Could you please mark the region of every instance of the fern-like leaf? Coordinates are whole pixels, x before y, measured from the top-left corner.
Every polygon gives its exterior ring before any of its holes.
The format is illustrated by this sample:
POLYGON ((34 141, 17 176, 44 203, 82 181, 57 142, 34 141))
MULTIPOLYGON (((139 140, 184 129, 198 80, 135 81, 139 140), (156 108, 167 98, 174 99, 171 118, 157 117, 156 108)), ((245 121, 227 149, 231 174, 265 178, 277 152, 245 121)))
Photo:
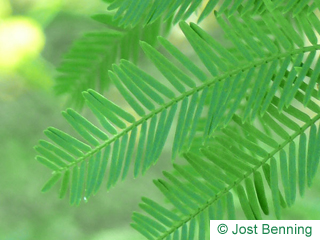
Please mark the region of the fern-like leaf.
MULTIPOLYGON (((107 186, 108 190, 115 185, 122 172, 122 179, 126 178, 130 163, 134 158, 134 178, 143 173, 158 160, 170 130, 175 125, 173 120, 176 112, 178 116, 173 145, 173 159, 180 153, 188 150, 200 127, 202 134, 202 141, 206 141, 218 129, 228 124, 240 106, 244 106, 240 116, 243 122, 252 123, 257 117, 270 118, 269 110, 275 96, 280 98, 273 113, 275 118, 296 99, 312 109, 318 109, 316 104, 310 99, 320 97, 315 85, 319 78, 319 71, 311 66, 320 47, 315 40, 305 43, 302 34, 310 35, 310 29, 316 29, 320 21, 306 8, 301 12, 307 20, 298 31, 286 21, 281 23, 265 12, 259 21, 266 29, 258 30, 257 21, 249 16, 237 17, 231 16, 227 19, 222 15, 216 17, 229 40, 233 43, 234 48, 225 48, 196 24, 181 22, 180 27, 199 58, 200 64, 196 64, 165 39, 160 37, 159 42, 172 57, 183 65, 179 67, 154 48, 145 42, 141 43, 141 48, 167 80, 167 83, 157 80, 128 61, 122 60, 119 66, 113 64, 113 71, 109 71, 109 76, 121 94, 136 113, 130 114, 92 89, 83 93, 84 98, 101 126, 97 126, 70 108, 62 114, 83 139, 79 140, 54 128, 49 128, 45 133, 55 144, 42 140, 37 150, 41 155, 37 159, 58 174, 65 172, 69 176, 72 171, 71 192, 71 203, 78 203, 83 190, 82 183, 86 186, 85 195, 87 199, 98 190, 102 182, 104 175, 108 175, 107 186), (312 84, 306 84, 308 74, 312 84), (86 180, 82 181, 84 167, 86 180), (200 121, 201 116, 205 116, 204 122, 200 121), (237 23, 243 21, 241 29, 237 23)), ((282 123, 296 130, 298 125, 279 117, 282 123)), ((275 124, 274 128, 286 139, 288 134, 280 127, 275 124)), ((49 189, 59 179, 55 176, 45 189, 49 189)), ((64 196, 66 187, 62 184, 61 195, 64 196)), ((68 184, 68 178, 64 177, 63 184, 68 184)))
POLYGON ((128 0, 113 0, 108 8, 108 10, 116 10, 117 11, 113 19, 121 19, 120 24, 126 27, 131 26, 135 26, 139 23, 143 23, 143 25, 151 24, 162 16, 165 21, 173 17, 173 23, 175 24, 182 20, 185 20, 189 18, 192 13, 197 12, 205 4, 206 4, 199 15, 198 22, 200 22, 208 16, 213 10, 218 10, 220 14, 226 13, 229 17, 236 14, 242 15, 257 15, 261 14, 267 10, 270 10, 271 12, 278 11, 282 14, 292 12, 294 16, 299 14, 303 8, 311 4, 310 12, 320 8, 320 4, 316 1, 298 1, 294 0, 289 2, 265 0, 264 1, 248 0, 236 0, 238 1, 226 0, 222 1, 216 0, 202 1, 204 0, 178 0, 174 1, 166 0, 134 0, 136 1, 128 0), (146 14, 140 14, 142 13, 148 13, 146 14))
MULTIPOLYGON (((218 129, 203 146, 201 138, 195 138, 191 150, 184 155, 188 165, 174 165, 174 173, 164 172, 165 180, 160 179, 153 181, 166 198, 166 204, 159 204, 145 197, 140 205, 145 214, 134 213, 132 218, 134 222, 132 226, 149 239, 170 239, 174 236, 178 239, 209 239, 209 220, 222 219, 236 219, 234 201, 237 197, 246 219, 262 219, 263 215, 269 215, 271 207, 277 219, 281 219, 281 209, 292 206, 295 201, 298 188, 301 196, 303 196, 306 188, 311 186, 319 164, 320 134, 319 122, 320 118, 320 108, 315 102, 310 101, 308 106, 302 110, 292 105, 280 114, 276 110, 280 98, 274 97, 264 116, 252 124, 242 122, 240 116, 234 115, 228 127, 218 129), (271 192, 272 200, 267 199, 267 192, 271 192), (265 186, 263 176, 269 187, 265 186), (261 125, 265 126, 265 130, 261 130, 261 125)), ((298 102, 302 102, 303 97, 299 94, 294 98, 298 102)))
POLYGON ((170 28, 170 22, 165 25, 161 25, 161 19, 146 27, 142 28, 141 24, 134 27, 125 29, 119 26, 119 21, 112 21, 113 16, 108 14, 99 14, 92 17, 93 19, 106 25, 106 30, 91 32, 84 34, 81 38, 74 42, 68 53, 64 56, 61 64, 57 69, 60 75, 56 78, 55 91, 58 95, 65 94, 70 95, 69 100, 69 104, 74 106, 79 109, 83 106, 84 102, 82 96, 82 92, 90 88, 98 90, 102 92, 109 86, 110 82, 107 71, 112 69, 112 64, 118 63, 120 59, 125 59, 137 63, 140 56, 139 41, 142 40, 147 42, 152 45, 155 45, 157 36, 166 34, 170 28))

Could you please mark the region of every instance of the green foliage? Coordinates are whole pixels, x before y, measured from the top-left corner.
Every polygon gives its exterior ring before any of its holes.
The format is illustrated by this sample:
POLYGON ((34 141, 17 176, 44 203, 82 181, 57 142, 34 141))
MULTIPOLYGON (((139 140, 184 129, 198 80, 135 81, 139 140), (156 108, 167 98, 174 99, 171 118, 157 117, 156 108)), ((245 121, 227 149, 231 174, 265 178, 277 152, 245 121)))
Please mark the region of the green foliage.
MULTIPOLYGON (((173 23, 178 23, 179 21, 188 19, 192 13, 198 10, 201 5, 205 4, 204 8, 199 15, 198 22, 199 22, 206 18, 213 10, 218 9, 220 13, 224 13, 229 17, 236 14, 245 15, 258 15, 268 10, 279 11, 282 15, 291 12, 296 16, 302 9, 308 5, 310 1, 299 1, 293 0, 286 2, 278 0, 274 1, 268 0, 239 0, 235 1, 229 0, 224 1, 214 0, 202 1, 204 0, 178 0, 174 1, 166 0, 161 1, 153 0, 138 0, 134 1, 128 0, 104 0, 112 4, 107 8, 110 10, 117 10, 113 20, 121 19, 120 25, 126 26, 134 26, 141 22, 145 25, 151 23, 164 16, 164 20, 174 17, 173 23)), ((311 6, 311 10, 314 10, 317 6, 319 9, 319 1, 314 1, 311 6)))
POLYGON ((64 55, 62 62, 58 68, 59 75, 56 79, 55 90, 56 94, 60 95, 65 94, 69 96, 69 103, 79 109, 83 107, 84 102, 81 93, 89 88, 93 88, 102 92, 106 90, 110 83, 107 72, 112 69, 112 64, 119 62, 120 59, 126 59, 137 63, 140 58, 139 40, 143 40, 152 45, 156 45, 156 37, 159 35, 166 35, 170 28, 170 22, 165 25, 161 25, 162 20, 160 19, 153 23, 143 28, 141 24, 134 27, 126 29, 120 26, 120 21, 112 21, 113 16, 109 14, 99 14, 92 17, 95 20, 106 25, 106 29, 98 31, 86 33, 79 39, 73 43, 68 53, 64 55))
MULTIPOLYGON (((168 200, 166 206, 161 206, 161 212, 173 211, 174 216, 159 215, 159 205, 149 199, 144 199, 140 206, 149 216, 143 215, 143 220, 133 217, 133 226, 149 239, 163 239, 171 234, 177 234, 181 236, 187 232, 196 232, 200 236, 180 239, 207 239, 200 237, 202 228, 209 229, 209 220, 204 227, 201 217, 207 220, 224 219, 235 219, 234 194, 238 197, 243 212, 247 219, 263 219, 262 213, 268 216, 272 205, 277 218, 281 219, 281 208, 293 206, 297 195, 296 191, 298 187, 300 195, 304 195, 306 186, 310 187, 319 163, 320 129, 316 124, 320 118, 320 107, 313 102, 305 109, 306 112, 311 111, 315 115, 312 119, 304 112, 292 106, 286 109, 281 114, 275 109, 279 102, 279 98, 275 97, 264 116, 257 120, 254 124, 244 123, 238 115, 233 115, 232 120, 227 127, 216 130, 203 146, 200 139, 195 138, 193 148, 183 156, 187 161, 187 165, 174 165, 174 173, 164 172, 165 180, 160 179, 154 181, 155 184, 168 200), (272 204, 267 201, 266 194, 267 188, 263 180, 264 176, 272 196, 272 204), (258 130, 260 125, 264 125, 264 130, 258 130), (196 224, 190 222, 196 218, 196 224), (293 119, 298 120, 298 125, 293 119), (310 136, 307 140, 306 133, 310 136)), ((303 94, 298 94, 295 100, 302 102, 303 94)), ((209 236, 209 231, 205 231, 205 235, 209 236)))
MULTIPOLYGON (((317 87, 320 77, 320 68, 318 36, 320 23, 316 14, 320 5, 318 1, 290 1, 286 4, 281 1, 260 1, 224 1, 215 17, 225 35, 226 43, 218 42, 196 23, 180 22, 180 28, 200 61, 190 59, 163 37, 157 37, 162 49, 158 50, 145 41, 139 42, 146 55, 163 76, 162 80, 156 79, 127 60, 121 60, 119 65, 113 64, 108 76, 133 110, 131 114, 92 89, 83 92, 83 98, 95 117, 91 122, 72 109, 66 110, 63 115, 81 138, 81 140, 55 128, 48 128, 45 133, 52 143, 41 139, 36 149, 42 156, 38 156, 37 160, 52 170, 53 174, 42 190, 47 191, 62 179, 60 197, 64 197, 69 191, 70 203, 78 206, 83 198, 87 200, 98 191, 105 177, 108 191, 120 179, 125 180, 132 162, 134 178, 144 173, 157 162, 170 132, 174 133, 172 148, 172 161, 178 156, 184 156, 186 165, 174 164, 175 172, 164 172, 165 180, 154 180, 155 184, 167 199, 165 207, 145 197, 140 207, 150 216, 134 212, 132 226, 149 239, 208 239, 208 219, 235 219, 234 192, 237 196, 246 219, 262 219, 262 214, 269 215, 271 204, 277 218, 281 218, 281 209, 294 204, 298 187, 302 197, 306 186, 311 186, 319 161, 320 133, 319 129, 320 109, 318 103, 320 92, 317 87), (267 184, 272 196, 272 204, 266 198, 267 184)), ((114 19, 122 18, 118 24, 126 27, 139 21, 143 25, 154 21, 161 16, 165 19, 172 16, 179 6, 174 22, 188 16, 188 10, 199 5, 201 1, 172 2, 168 9, 163 4, 167 1, 137 1, 137 5, 124 1, 114 1, 108 8, 118 9, 114 19), (138 10, 147 14, 135 14, 138 10)), ((201 16, 206 16, 219 1, 209 1, 201 16)))

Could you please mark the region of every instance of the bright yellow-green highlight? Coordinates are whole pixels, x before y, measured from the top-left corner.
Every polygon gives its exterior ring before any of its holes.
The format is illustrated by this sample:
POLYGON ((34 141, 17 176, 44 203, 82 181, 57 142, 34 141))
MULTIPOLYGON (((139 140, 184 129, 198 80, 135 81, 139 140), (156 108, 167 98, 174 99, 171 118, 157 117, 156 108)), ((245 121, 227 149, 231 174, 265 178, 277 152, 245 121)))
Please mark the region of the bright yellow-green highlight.
POLYGON ((3 18, 4 18, 10 15, 12 11, 11 6, 9 0, 0 0, 0 22, 2 17, 3 18))
POLYGON ((21 64, 25 61, 31 60, 36 58, 44 47, 45 39, 43 32, 39 24, 31 19, 26 17, 14 17, 1 21, 0 22, 0 69, 6 71, 10 71, 15 69, 21 64))

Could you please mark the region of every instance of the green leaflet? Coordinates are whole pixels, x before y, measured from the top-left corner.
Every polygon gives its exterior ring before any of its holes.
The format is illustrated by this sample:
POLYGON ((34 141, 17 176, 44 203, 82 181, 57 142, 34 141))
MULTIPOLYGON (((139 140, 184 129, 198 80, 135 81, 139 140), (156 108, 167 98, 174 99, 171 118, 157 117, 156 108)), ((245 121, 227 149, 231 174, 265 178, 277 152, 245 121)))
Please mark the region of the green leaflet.
POLYGON ((116 141, 115 142, 113 146, 112 153, 112 155, 111 160, 109 173, 108 175, 107 186, 107 190, 111 190, 110 189, 113 185, 116 173, 117 162, 119 158, 120 141, 118 140, 116 141))
MULTIPOLYGON (((128 74, 132 75, 136 75, 135 76, 140 78, 141 80, 142 81, 149 85, 160 93, 169 98, 174 98, 175 96, 174 92, 167 87, 163 84, 155 79, 151 76, 137 67, 133 64, 127 61, 123 60, 120 62, 122 63, 121 67, 125 72, 127 71, 131 72, 128 74)), ((138 84, 137 84, 138 86, 140 85, 138 84)))
POLYGON ((45 158, 40 156, 37 156, 36 159, 38 161, 42 164, 49 168, 50 169, 55 171, 59 171, 60 169, 57 165, 45 158))
POLYGON ((262 114, 267 110, 267 106, 271 104, 270 103, 278 88, 287 68, 290 63, 291 59, 291 57, 287 57, 282 64, 278 74, 277 73, 277 77, 274 80, 272 85, 266 97, 265 98, 261 108, 261 112, 262 114))
POLYGON ((228 219, 233 220, 235 220, 235 210, 233 198, 233 195, 229 192, 227 195, 227 203, 228 215, 228 219))
POLYGON ((78 179, 77 188, 76 192, 77 191, 76 199, 75 201, 76 205, 79 205, 82 199, 82 195, 84 188, 85 173, 86 169, 86 163, 84 162, 82 162, 80 166, 79 174, 78 179))
POLYGON ((203 71, 197 66, 188 58, 182 53, 173 45, 163 37, 159 37, 158 39, 160 43, 164 46, 169 53, 185 66, 186 69, 188 70, 201 81, 203 82, 203 81, 207 80, 207 77, 203 71))
MULTIPOLYGON (((99 141, 89 133, 88 132, 83 126, 76 121, 78 120, 76 120, 66 112, 62 112, 62 114, 69 123, 83 138, 84 139, 90 144, 94 146, 98 146, 99 145, 99 141)), ((82 119, 89 124, 90 124, 86 119, 82 119)))
POLYGON ((165 144, 167 138, 171 128, 172 124, 177 108, 177 104, 174 104, 170 110, 165 120, 161 121, 162 116, 166 116, 166 110, 161 114, 158 126, 157 127, 155 138, 155 144, 153 152, 154 152, 153 159, 154 159, 153 164, 155 164, 159 157, 165 144))
POLYGON ((207 222, 206 215, 202 212, 198 218, 199 220, 199 225, 202 225, 203 227, 204 228, 200 228, 199 231, 199 239, 206 239, 206 233, 208 234, 207 222))
POLYGON ((57 182, 61 177, 61 173, 56 173, 58 174, 54 174, 44 186, 41 191, 44 192, 46 192, 52 188, 57 182))
POLYGON ((130 164, 134 149, 134 147, 136 139, 137 130, 135 129, 131 132, 130 139, 128 145, 127 151, 126 152, 126 156, 125 163, 122 175, 122 179, 123 181, 126 177, 129 169, 130 164))
POLYGON ((182 232, 181 235, 182 240, 183 239, 187 239, 188 235, 187 229, 188 231, 188 229, 186 224, 184 224, 181 231, 182 232))
POLYGON ((295 143, 293 142, 291 142, 289 148, 289 178, 290 190, 291 200, 290 200, 292 204, 295 202, 296 195, 297 177, 297 171, 296 154, 296 150, 295 143))
MULTIPOLYGON (((218 73, 217 66, 215 65, 221 63, 221 61, 218 61, 218 59, 215 54, 212 50, 207 44, 202 44, 206 42, 199 36, 199 35, 195 33, 187 23, 181 21, 180 26, 180 27, 183 32, 193 48, 199 57, 213 77, 217 75, 218 73)), ((223 70, 227 70, 225 65, 221 65, 218 67, 222 67, 223 70)))
POLYGON ((259 90, 254 104, 253 109, 251 113, 251 121, 255 118, 257 114, 264 96, 267 91, 268 87, 267 87, 270 80, 275 71, 278 64, 278 60, 274 60, 276 61, 272 61, 271 65, 270 65, 268 70, 266 74, 264 74, 264 77, 260 84, 257 80, 256 84, 259 85, 259 90))
POLYGON ((209 89, 204 89, 202 93, 196 110, 193 120, 192 125, 190 128, 190 133, 188 137, 188 142, 186 146, 187 149, 189 149, 193 139, 196 133, 196 129, 199 124, 198 125, 202 112, 203 114, 204 103, 207 96, 208 90, 209 89))
POLYGON ((110 146, 108 146, 105 150, 103 154, 103 156, 101 160, 99 171, 94 189, 94 194, 96 194, 100 187, 102 183, 104 175, 106 171, 109 158, 110 150, 110 146))
POLYGON ((317 142, 316 137, 317 127, 313 124, 310 129, 309 137, 308 142, 307 161, 307 184, 309 188, 312 184, 312 180, 314 175, 313 172, 316 171, 312 168, 316 165, 314 163, 316 159, 319 157, 315 154, 317 150, 316 147, 317 142))
POLYGON ((197 193, 193 191, 195 190, 191 187, 187 187, 183 184, 175 177, 169 173, 167 172, 163 172, 164 176, 167 178, 174 184, 180 188, 182 192, 183 192, 190 197, 189 198, 195 201, 204 203, 205 201, 206 200, 197 193))
POLYGON ((63 148, 71 154, 76 155, 74 156, 79 157, 83 156, 83 153, 77 149, 77 148, 72 145, 74 144, 66 144, 67 142, 62 137, 58 135, 54 132, 53 133, 53 129, 49 128, 49 129, 44 131, 44 134, 54 142, 58 145, 63 148))
POLYGON ((279 196, 278 191, 278 186, 277 167, 276 162, 274 158, 272 158, 271 161, 271 169, 270 184, 272 195, 273 203, 275 210, 275 212, 277 219, 280 219, 281 209, 279 196))
POLYGON ((315 52, 311 52, 308 56, 296 80, 292 90, 290 92, 288 97, 287 98, 287 107, 291 101, 294 97, 300 86, 309 68, 312 63, 315 56, 315 52))
MULTIPOLYGON (((91 110, 98 119, 100 124, 102 125, 102 127, 110 133, 113 134, 117 134, 117 131, 115 127, 107 120, 103 114, 98 111, 90 101, 91 100, 86 99, 86 102, 86 103, 91 110)), ((84 97, 86 98, 86 95, 88 94, 83 93, 84 97)))
POLYGON ((265 190, 261 174, 259 173, 261 172, 255 172, 254 175, 254 181, 256 192, 260 206, 265 215, 268 215, 269 213, 269 209, 265 192, 265 190))
MULTIPOLYGON (((68 109, 67 111, 67 115, 68 114, 78 123, 89 133, 89 132, 96 136, 102 140, 106 140, 108 139, 108 135, 101 131, 95 126, 86 119, 72 109, 68 109)), ((124 123, 116 117, 113 115, 109 115, 109 119, 116 125, 119 127, 123 127, 124 123)))
POLYGON ((254 190, 254 186, 251 180, 252 179, 246 178, 245 181, 246 190, 250 205, 252 209, 253 213, 255 217, 255 219, 262 219, 260 211, 260 208, 256 194, 254 190))
POLYGON ((161 223, 166 226, 170 226, 171 222, 171 220, 169 219, 160 212, 154 209, 150 206, 146 204, 140 204, 139 206, 151 215, 153 215, 157 221, 158 220, 161 223))
POLYGON ((141 42, 141 46, 144 51, 148 57, 152 60, 157 67, 163 74, 172 84, 178 91, 184 91, 184 88, 180 81, 186 85, 191 88, 195 87, 195 83, 189 76, 185 74, 178 68, 168 60, 161 54, 145 42, 141 42))
POLYGON ((144 228, 148 229, 151 233, 151 234, 155 236, 159 236, 158 232, 153 229, 159 229, 160 231, 165 229, 162 225, 155 221, 151 219, 146 217, 143 215, 138 213, 134 213, 132 217, 133 221, 134 220, 140 225, 144 226, 144 228))
POLYGON ((186 114, 188 103, 188 98, 185 98, 182 103, 180 109, 178 119, 176 132, 173 144, 172 153, 172 158, 173 160, 176 156, 176 155, 180 148, 182 141, 183 141, 182 136, 182 131, 184 126, 184 122, 186 118, 186 114))
POLYGON ((144 82, 144 79, 141 78, 141 76, 133 74, 132 72, 124 67, 124 60, 121 65, 122 69, 118 71, 120 71, 122 70, 126 75, 131 77, 133 82, 139 82, 139 84, 137 84, 137 87, 139 87, 141 91, 146 93, 148 97, 154 99, 155 102, 160 105, 163 104, 164 104, 164 100, 160 94, 159 94, 154 90, 149 85, 144 82))
POLYGON ((70 183, 70 170, 67 170, 64 174, 62 181, 60 190, 60 194, 59 196, 61 199, 64 198, 68 190, 68 187, 70 183))
POLYGON ((76 165, 74 168, 73 166, 72 175, 71 187, 70 194, 70 205, 72 205, 76 203, 78 195, 78 183, 79 171, 79 167, 76 165))
POLYGON ((136 178, 139 173, 142 159, 144 151, 144 146, 146 138, 146 136, 147 126, 146 121, 141 127, 140 135, 138 144, 137 151, 135 159, 134 172, 134 177, 136 178))
POLYGON ((53 153, 59 157, 69 162, 74 162, 75 160, 76 159, 69 154, 63 150, 62 150, 54 145, 46 141, 42 140, 39 141, 39 146, 41 146, 45 148, 53 153))
POLYGON ((139 104, 130 94, 124 87, 119 80, 115 74, 111 72, 109 72, 109 75, 110 77, 113 81, 115 85, 119 91, 124 97, 126 100, 130 105, 136 112, 138 114, 141 116, 145 115, 145 112, 142 106, 139 105, 139 104))
POLYGON ((92 90, 88 90, 88 93, 93 97, 96 99, 104 106, 110 111, 111 111, 116 114, 120 117, 127 121, 131 123, 135 122, 135 118, 132 115, 121 108, 105 98, 103 96, 92 90))
POLYGON ((155 139, 156 125, 157 121, 157 117, 153 117, 149 124, 148 131, 147 141, 146 145, 146 149, 149 149, 149 151, 146 151, 145 156, 143 161, 143 165, 142 172, 145 173, 145 172, 150 166, 152 162, 152 150, 154 146, 155 139))
MULTIPOLYGON (((191 135, 191 128, 192 124, 191 124, 193 120, 196 120, 195 113, 196 108, 199 101, 198 100, 198 93, 195 93, 190 100, 190 101, 186 115, 182 124, 183 128, 182 130, 181 139, 186 139, 187 136, 190 131, 190 135, 191 135)), ((179 152, 180 152, 183 146, 184 142, 183 140, 180 140, 179 145, 179 152)), ((191 137, 193 137, 192 136, 188 136, 191 137)), ((202 106, 202 103, 201 104, 202 106)))
POLYGON ((281 150, 280 153, 280 169, 282 181, 285 191, 286 203, 287 201, 289 207, 291 204, 291 194, 289 184, 288 169, 287 156, 284 150, 281 150))
POLYGON ((117 182, 120 176, 123 165, 123 163, 125 159, 125 154, 128 143, 128 134, 127 134, 122 138, 120 146, 118 159, 116 167, 116 174, 113 180, 113 184, 114 186, 117 182))
POLYGON ((315 144, 314 154, 313 163, 311 174, 311 182, 312 184, 312 179, 314 178, 317 171, 318 165, 319 165, 320 157, 319 153, 320 137, 320 129, 318 126, 317 138, 315 144))
POLYGON ((85 196, 87 200, 88 200, 94 191, 95 185, 99 178, 98 175, 99 167, 101 160, 101 155, 99 152, 98 154, 90 159, 87 164, 88 170, 87 180, 86 185, 86 191, 85 196))
POLYGON ((80 149, 82 151, 90 151, 91 149, 88 145, 83 143, 75 138, 55 128, 51 127, 52 128, 47 129, 56 135, 61 136, 59 137, 63 139, 68 142, 69 142, 76 148, 80 149))
MULTIPOLYGON (((316 83, 317 79, 319 79, 320 75, 320 60, 319 58, 312 74, 311 78, 306 91, 306 95, 303 103, 305 107, 308 102, 309 102, 313 91, 314 91, 314 87, 316 83)), ((319 91, 320 93, 319 89, 318 92, 317 96, 319 99, 319 91)))
MULTIPOLYGON (((120 70, 119 67, 115 66, 113 66, 114 72, 117 73, 118 76, 120 80, 124 85, 135 97, 141 104, 149 110, 151 111, 156 107, 152 103, 145 95, 134 83, 131 79, 120 70)), ((135 103, 138 105, 139 105, 139 103, 135 103)))
POLYGON ((56 165, 63 168, 64 167, 68 166, 67 165, 65 162, 55 155, 46 149, 40 146, 37 146, 36 148, 35 146, 35 150, 44 156, 43 161, 44 165, 47 161, 48 165, 50 161, 51 162, 53 167, 56 169, 54 166, 56 165), (51 159, 51 161, 47 160, 50 159, 51 159))
POLYGON ((250 206, 246 195, 244 189, 240 184, 237 189, 237 191, 240 202, 242 208, 244 213, 245 213, 247 219, 250 220, 254 220, 255 218, 255 217, 252 211, 250 206))
POLYGON ((210 131, 214 115, 215 109, 217 108, 217 104, 219 95, 218 96, 219 92, 218 90, 220 86, 220 82, 219 82, 214 85, 213 91, 211 95, 209 107, 209 111, 208 109, 206 124, 203 136, 203 140, 204 140, 210 135, 210 131))

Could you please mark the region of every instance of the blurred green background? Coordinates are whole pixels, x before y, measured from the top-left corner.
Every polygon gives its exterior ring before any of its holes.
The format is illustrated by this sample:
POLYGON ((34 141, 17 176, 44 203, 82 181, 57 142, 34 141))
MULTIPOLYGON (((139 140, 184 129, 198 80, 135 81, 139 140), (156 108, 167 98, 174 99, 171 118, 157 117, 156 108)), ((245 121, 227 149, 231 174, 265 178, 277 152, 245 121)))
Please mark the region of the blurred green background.
POLYGON ((0 240, 53 240, 62 239, 66 240, 81 239, 91 240, 114 239, 141 239, 140 235, 129 226, 132 212, 138 210, 138 206, 141 196, 161 196, 154 189, 151 179, 161 176, 161 169, 166 169, 163 163, 159 162, 159 169, 151 169, 144 178, 133 179, 129 178, 108 193, 104 189, 88 203, 77 207, 70 207, 67 199, 59 200, 57 194, 58 188, 43 195, 40 190, 50 176, 50 171, 35 160, 36 153, 33 149, 39 139, 44 138, 43 130, 51 125, 63 129, 67 128, 66 122, 61 115, 61 111, 65 109, 65 99, 56 97, 52 90, 55 68, 60 62, 62 54, 66 52, 73 41, 85 32, 104 27, 90 19, 90 15, 106 10, 106 4, 99 0, 92 1, 80 0, 54 0, 50 1, 36 0, 0 0, 0 176, 0 240))
MULTIPOLYGON (((59 64, 62 54, 66 52, 72 42, 83 33, 87 31, 104 27, 90 19, 90 15, 106 10, 106 5, 100 0, 89 1, 83 0, 53 0, 49 1, 37 0, 0 0, 0 184, 1 188, 0 197, 0 240, 51 240, 62 239, 71 240, 75 239, 98 240, 110 239, 115 240, 130 240, 141 239, 140 235, 129 227, 132 211, 138 211, 138 206, 141 196, 156 198, 162 197, 154 187, 151 180, 162 176, 161 171, 170 169, 169 150, 163 153, 161 158, 157 165, 149 170, 145 176, 134 180, 130 177, 108 193, 103 189, 86 204, 82 204, 78 207, 71 207, 67 200, 59 200, 57 196, 57 188, 43 195, 40 191, 43 185, 50 176, 50 172, 35 160, 36 152, 32 149, 39 139, 44 137, 43 130, 49 126, 54 126, 61 129, 66 129, 67 125, 60 113, 65 108, 64 99, 55 97, 52 90, 55 67, 59 64)), ((320 194, 320 178, 318 176, 312 189, 308 192, 304 199, 299 198, 293 208, 284 211, 284 219, 320 219, 320 208, 318 202, 320 194)), ((176 41, 182 41, 178 34, 176 41)))

